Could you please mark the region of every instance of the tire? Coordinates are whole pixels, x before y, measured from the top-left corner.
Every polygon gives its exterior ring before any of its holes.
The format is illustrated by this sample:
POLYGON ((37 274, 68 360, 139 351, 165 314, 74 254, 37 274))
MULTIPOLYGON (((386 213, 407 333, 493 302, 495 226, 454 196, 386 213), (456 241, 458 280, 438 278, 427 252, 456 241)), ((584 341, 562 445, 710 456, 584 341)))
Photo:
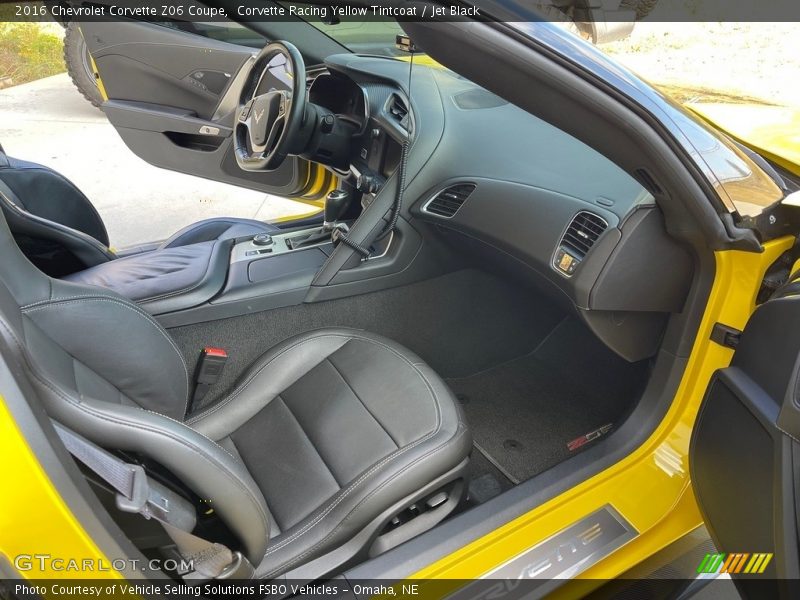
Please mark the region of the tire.
POLYGON ((659 0, 623 0, 620 4, 620 9, 636 11, 636 20, 638 21, 643 19, 652 12, 659 0))
POLYGON ((88 48, 81 32, 77 25, 71 23, 66 26, 64 41, 64 57, 68 73, 73 83, 86 100, 94 106, 99 108, 104 101, 92 69, 88 48))

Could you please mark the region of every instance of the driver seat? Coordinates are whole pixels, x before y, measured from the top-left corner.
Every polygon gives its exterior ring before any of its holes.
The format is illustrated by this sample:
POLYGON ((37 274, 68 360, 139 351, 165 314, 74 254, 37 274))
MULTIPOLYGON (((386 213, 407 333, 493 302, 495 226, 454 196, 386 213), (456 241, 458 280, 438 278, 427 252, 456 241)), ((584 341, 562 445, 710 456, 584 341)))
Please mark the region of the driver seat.
MULTIPOLYGON (((206 219, 187 226, 160 243, 149 244, 117 253, 110 248, 107 230, 99 214, 86 196, 71 182, 61 174, 42 165, 9 157, 0 149, 0 206, 12 233, 26 256, 47 275, 60 278, 135 255, 140 257, 130 261, 130 269, 124 264, 115 265, 113 272, 140 270, 147 261, 140 255, 205 243, 275 232, 279 228, 256 220, 227 217, 206 219)), ((178 254, 185 255, 193 253, 182 250, 178 254)))

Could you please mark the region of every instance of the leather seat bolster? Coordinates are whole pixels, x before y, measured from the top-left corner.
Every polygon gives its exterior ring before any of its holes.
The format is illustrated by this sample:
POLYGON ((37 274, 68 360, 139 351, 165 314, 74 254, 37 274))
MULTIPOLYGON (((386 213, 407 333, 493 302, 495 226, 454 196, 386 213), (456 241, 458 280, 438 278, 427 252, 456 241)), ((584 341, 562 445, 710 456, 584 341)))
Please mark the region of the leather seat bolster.
POLYGON ((107 262, 116 258, 115 254, 105 245, 93 237, 79 230, 60 223, 43 218, 20 208, 15 202, 15 198, 10 196, 10 189, 4 189, 4 182, 0 181, 0 206, 9 224, 17 236, 28 236, 33 238, 50 239, 56 239, 70 252, 85 265, 89 267, 107 262))
POLYGON ((198 306, 214 297, 223 287, 228 270, 232 240, 207 242, 131 255, 66 276, 64 280, 77 283, 102 287, 118 293, 136 302, 152 314, 158 315, 198 306))
POLYGON ((258 359, 242 377, 239 383, 230 394, 188 420, 187 424, 213 439, 219 439, 238 429, 286 389, 307 373, 309 369, 327 358, 351 339, 350 334, 327 330, 331 333, 313 332, 292 338, 274 347, 258 359))
POLYGON ((173 473, 201 497, 212 498, 215 511, 237 536, 243 545, 243 551, 252 562, 263 556, 271 526, 269 514, 262 494, 244 465, 224 448, 175 420, 134 406, 116 405, 84 398, 80 401, 38 378, 46 393, 59 396, 58 400, 48 403, 48 413, 58 421, 69 424, 70 428, 102 445, 128 451, 137 452, 156 460, 173 473))
POLYGON ((96 373, 102 373, 105 380, 139 406, 179 419, 184 418, 189 390, 189 376, 185 361, 171 337, 149 314, 117 297, 100 293, 93 295, 62 282, 56 295, 51 299, 22 306, 23 326, 29 321, 25 331, 28 344, 44 351, 49 343, 55 342, 75 359, 96 373), (130 365, 144 365, 158 364, 160 368, 151 370, 142 378, 140 369, 132 369, 130 365), (94 336, 89 323, 103 333, 94 336))
POLYGON ((0 162, 0 180, 7 185, 13 196, 12 200, 26 213, 40 218, 46 223, 58 223, 71 230, 76 230, 96 240, 106 248, 109 244, 109 238, 104 224, 97 210, 85 195, 67 178, 53 169, 34 163, 2 155, 6 159, 0 162))

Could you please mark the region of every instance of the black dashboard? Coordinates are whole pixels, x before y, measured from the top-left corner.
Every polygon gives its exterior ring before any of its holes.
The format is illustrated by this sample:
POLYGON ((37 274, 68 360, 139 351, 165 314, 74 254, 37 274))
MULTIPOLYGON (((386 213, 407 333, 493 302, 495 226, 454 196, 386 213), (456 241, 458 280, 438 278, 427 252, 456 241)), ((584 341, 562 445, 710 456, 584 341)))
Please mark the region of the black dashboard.
POLYGON ((369 117, 366 94, 363 89, 356 84, 353 80, 335 73, 325 73, 318 74, 314 79, 309 88, 309 101, 313 103, 327 108, 341 119, 348 121, 356 126, 356 135, 362 135, 366 127, 369 117))
MULTIPOLYGON (((309 99, 354 124, 358 131, 352 146, 351 171, 360 178, 365 210, 376 198, 396 194, 396 172, 407 130, 410 136, 403 219, 423 241, 428 235, 447 239, 458 251, 475 253, 527 279, 576 311, 604 342, 628 360, 639 360, 655 353, 668 314, 681 311, 691 281, 693 262, 687 251, 668 236, 655 200, 639 182, 589 146, 446 69, 414 65, 412 98, 407 97, 408 63, 387 58, 342 55, 328 58, 327 71, 313 80, 309 99)), ((409 269, 401 261, 395 268, 409 269)))

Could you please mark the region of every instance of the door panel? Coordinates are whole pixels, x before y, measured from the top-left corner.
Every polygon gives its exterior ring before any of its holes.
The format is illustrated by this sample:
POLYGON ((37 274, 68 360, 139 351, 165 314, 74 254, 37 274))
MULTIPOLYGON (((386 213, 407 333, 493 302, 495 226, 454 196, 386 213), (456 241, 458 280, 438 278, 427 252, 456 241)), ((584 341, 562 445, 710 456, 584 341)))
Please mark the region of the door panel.
MULTIPOLYGON (((130 20, 112 22, 87 22, 80 25, 108 97, 103 109, 128 147, 141 158, 156 166, 287 197, 302 197, 312 185, 316 172, 306 160, 289 157, 276 171, 259 173, 245 172, 238 168, 233 152, 232 131, 235 116, 234 111, 244 73, 255 50, 251 47, 226 42, 166 26, 130 20)), ((226 37, 214 30, 216 37, 226 37)), ((200 24, 184 24, 193 28, 200 24)))
POLYGON ((722 572, 729 572, 743 595, 748 598, 774 597, 796 597, 800 566, 798 555, 798 495, 800 485, 800 429, 797 425, 800 406, 800 296, 789 295, 768 301, 755 311, 740 339, 730 367, 717 372, 711 382, 694 427, 690 452, 690 468, 695 494, 718 552, 727 555, 720 563, 722 572), (775 579, 795 579, 793 583, 780 582, 775 579), (735 554, 748 554, 736 559, 735 554), (759 558, 763 553, 773 556, 759 558))
POLYGON ((190 109, 202 118, 210 118, 232 76, 256 50, 252 48, 210 39, 199 35, 157 24, 125 20, 111 22, 81 23, 81 29, 110 98, 149 102, 190 109), (213 77, 213 83, 206 86, 206 77, 213 77))

